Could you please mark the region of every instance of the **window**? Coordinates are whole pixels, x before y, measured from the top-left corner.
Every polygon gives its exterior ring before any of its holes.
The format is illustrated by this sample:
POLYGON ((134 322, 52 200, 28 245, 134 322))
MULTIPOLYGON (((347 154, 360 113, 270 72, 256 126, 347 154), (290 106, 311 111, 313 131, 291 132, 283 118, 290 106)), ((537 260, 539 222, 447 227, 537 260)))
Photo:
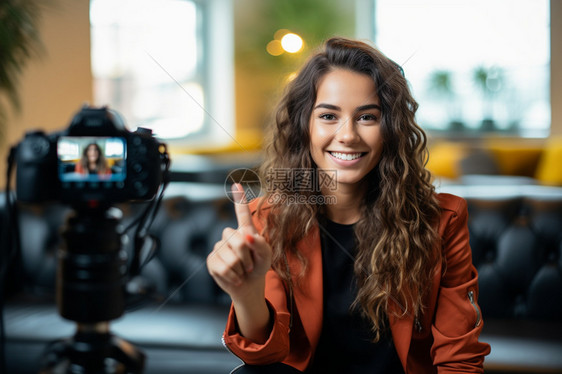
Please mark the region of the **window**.
POLYGON ((139 126, 151 128, 157 137, 170 141, 207 140, 211 146, 229 139, 234 127, 232 109, 232 58, 230 54, 232 48, 230 0, 195 1, 191 0, 91 0, 90 7, 92 63, 95 105, 107 105, 121 113, 131 130, 139 126), (222 77, 219 86, 216 76, 222 77))
POLYGON ((490 132, 532 137, 548 137, 550 126, 550 100, 549 96, 550 56, 549 0, 430 0, 422 2, 403 0, 375 0, 375 41, 379 48, 392 59, 402 65, 414 95, 420 106, 417 116, 420 125, 431 132, 470 136, 490 132))

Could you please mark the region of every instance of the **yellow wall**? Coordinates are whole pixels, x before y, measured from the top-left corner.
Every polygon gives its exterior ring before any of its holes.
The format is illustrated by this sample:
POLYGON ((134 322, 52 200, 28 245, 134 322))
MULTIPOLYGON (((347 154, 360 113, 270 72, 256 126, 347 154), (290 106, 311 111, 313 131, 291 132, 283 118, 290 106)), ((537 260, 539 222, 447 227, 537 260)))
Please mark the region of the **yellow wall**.
POLYGON ((44 44, 44 51, 41 56, 30 61, 21 80, 20 90, 22 110, 19 114, 12 113, 8 118, 8 127, 5 132, 7 136, 0 145, 0 182, 3 188, 5 182, 7 146, 20 142, 27 130, 42 129, 49 132, 67 127, 71 118, 84 102, 92 102, 92 82, 90 64, 90 44, 89 1, 58 0, 51 6, 46 8, 40 24, 41 37, 44 44))

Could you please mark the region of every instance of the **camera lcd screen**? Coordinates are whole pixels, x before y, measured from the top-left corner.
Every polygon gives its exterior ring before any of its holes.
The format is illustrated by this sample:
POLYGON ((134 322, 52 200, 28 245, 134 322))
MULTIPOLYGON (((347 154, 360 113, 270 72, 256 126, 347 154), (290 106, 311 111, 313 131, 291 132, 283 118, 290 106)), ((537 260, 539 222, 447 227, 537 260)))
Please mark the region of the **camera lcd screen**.
POLYGON ((60 182, 121 182, 125 180, 126 176, 126 142, 124 138, 116 137, 60 137, 57 144, 57 151, 59 176, 60 182))

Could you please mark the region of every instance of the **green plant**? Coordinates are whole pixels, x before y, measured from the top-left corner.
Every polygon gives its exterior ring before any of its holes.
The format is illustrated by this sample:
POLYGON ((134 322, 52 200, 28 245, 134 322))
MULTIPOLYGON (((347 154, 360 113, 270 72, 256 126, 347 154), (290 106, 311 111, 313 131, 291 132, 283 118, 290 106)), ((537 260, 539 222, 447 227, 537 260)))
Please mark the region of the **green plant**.
MULTIPOLYGON (((2 134, 6 126, 7 115, 10 105, 17 113, 22 109, 19 97, 19 81, 27 63, 31 58, 39 55, 42 50, 42 44, 40 38, 38 25, 43 5, 43 1, 31 0, 0 0, 0 134, 2 134)), ((0 139, 5 139, 2 135, 0 139)))
POLYGON ((446 96, 453 94, 453 91, 451 77, 451 72, 444 70, 437 70, 432 73, 430 77, 430 86, 433 91, 440 95, 446 96))
POLYGON ((493 105, 496 94, 502 89, 503 83, 503 77, 502 70, 497 67, 492 67, 488 68, 483 66, 478 66, 473 73, 473 79, 476 85, 482 92, 485 110, 483 118, 485 120, 491 120, 493 113, 493 105))
POLYGON ((453 85, 452 72, 445 70, 436 70, 429 76, 429 89, 446 104, 445 106, 449 119, 449 130, 458 131, 462 130, 464 126, 460 117, 460 109, 457 100, 457 96, 453 85))
POLYGON ((327 38, 337 35, 352 35, 354 28, 353 9, 346 0, 245 0, 236 2, 237 6, 244 10, 239 12, 244 20, 236 31, 236 56, 237 62, 256 69, 266 69, 276 72, 281 68, 290 71, 299 66, 310 50, 316 48, 327 38), (301 53, 293 55, 289 54, 273 57, 266 52, 266 46, 273 39, 275 32, 281 29, 286 29, 299 35, 303 38, 305 45, 301 53))

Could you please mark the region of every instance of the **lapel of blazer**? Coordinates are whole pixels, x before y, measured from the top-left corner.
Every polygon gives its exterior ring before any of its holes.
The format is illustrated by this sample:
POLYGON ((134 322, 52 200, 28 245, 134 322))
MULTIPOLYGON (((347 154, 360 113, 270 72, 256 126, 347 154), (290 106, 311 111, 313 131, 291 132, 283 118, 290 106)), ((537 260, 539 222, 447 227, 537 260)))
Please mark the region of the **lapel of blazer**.
POLYGON ((311 348, 316 347, 319 339, 322 327, 323 305, 323 285, 322 264, 321 247, 318 227, 314 227, 311 233, 298 244, 298 249, 308 260, 307 267, 307 271, 303 279, 298 280, 296 275, 300 273, 300 262, 292 255, 289 261, 294 281, 294 295, 296 307, 311 348))
MULTIPOLYGON (((414 324, 415 320, 414 316, 410 313, 403 316, 404 308, 391 299, 389 321, 395 347, 398 355, 404 368, 407 368, 407 360, 414 330, 414 324)), ((425 329, 431 329, 431 325, 435 309, 436 302, 441 276, 442 265, 440 263, 436 265, 433 277, 430 293, 426 295, 425 302, 427 308, 419 323, 421 323, 420 328, 425 329)), ((410 372, 406 369, 406 373, 410 372)))
MULTIPOLYGON (((322 265, 321 244, 319 232, 319 228, 315 225, 309 234, 297 244, 298 249, 308 260, 307 271, 303 279, 298 280, 298 274, 300 274, 301 266, 299 261, 296 257, 289 254, 287 256, 291 273, 293 278, 294 289, 293 291, 295 304, 305 333, 310 345, 312 352, 317 345, 321 332, 322 327, 323 305, 323 282, 322 265)), ((249 203, 252 212, 254 224, 259 232, 263 227, 263 223, 257 215, 255 215, 259 201, 259 199, 255 199, 249 203)), ((265 201, 263 210, 268 210, 268 203, 265 201)))
POLYGON ((390 314, 388 317, 395 347, 403 367, 407 368, 407 359, 413 331, 414 317, 410 314, 403 316, 401 316, 403 312, 403 308, 393 301, 391 301, 390 314))

